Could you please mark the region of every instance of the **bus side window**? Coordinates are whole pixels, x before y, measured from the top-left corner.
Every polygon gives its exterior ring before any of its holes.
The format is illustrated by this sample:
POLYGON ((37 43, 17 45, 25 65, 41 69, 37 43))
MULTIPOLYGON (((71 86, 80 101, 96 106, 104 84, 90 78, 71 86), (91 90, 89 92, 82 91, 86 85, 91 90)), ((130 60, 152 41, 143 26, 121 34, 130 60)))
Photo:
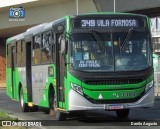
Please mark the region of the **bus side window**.
POLYGON ((42 52, 42 57, 41 60, 42 58, 42 63, 49 63, 51 59, 51 43, 52 39, 51 41, 52 36, 51 35, 51 31, 48 31, 42 34, 42 50, 41 48, 42 52))
POLYGON ((33 49, 39 49, 41 45, 41 35, 39 33, 37 36, 36 34, 34 38, 33 49))
POLYGON ((16 65, 19 66, 21 66, 21 41, 17 41, 17 44, 16 42, 17 45, 16 44, 17 49, 16 55, 17 55, 16 65))
POLYGON ((40 64, 41 50, 40 48, 41 44, 41 35, 39 34, 37 35, 33 38, 33 47, 32 54, 32 58, 33 62, 32 60, 33 64, 34 65, 40 64))
POLYGON ((22 40, 21 47, 21 58, 22 56, 21 61, 21 66, 25 66, 25 57, 24 59, 25 55, 25 42, 26 41, 22 40))
POLYGON ((11 44, 8 44, 7 47, 7 67, 11 67, 11 44))

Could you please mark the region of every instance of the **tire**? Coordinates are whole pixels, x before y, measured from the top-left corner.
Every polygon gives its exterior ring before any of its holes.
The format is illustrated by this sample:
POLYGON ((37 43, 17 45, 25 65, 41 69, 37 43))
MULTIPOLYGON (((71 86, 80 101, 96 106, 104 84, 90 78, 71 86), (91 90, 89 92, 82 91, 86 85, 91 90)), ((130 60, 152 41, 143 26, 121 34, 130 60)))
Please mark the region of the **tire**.
POLYGON ((49 102, 50 114, 54 116, 55 120, 59 121, 63 121, 66 120, 66 114, 57 110, 57 100, 55 95, 52 90, 51 92, 50 90, 49 98, 49 102))
POLYGON ((30 107, 31 109, 30 108, 31 112, 37 112, 38 110, 38 106, 34 105, 33 107, 30 107))
POLYGON ((127 118, 129 114, 129 109, 123 109, 121 110, 116 110, 117 117, 120 118, 127 118))
POLYGON ((24 112, 28 112, 29 111, 29 107, 27 103, 24 102, 23 91, 21 87, 20 94, 20 105, 23 113, 24 112))
POLYGON ((87 115, 86 111, 80 112, 82 114, 80 114, 83 119, 88 119, 88 115, 87 115))

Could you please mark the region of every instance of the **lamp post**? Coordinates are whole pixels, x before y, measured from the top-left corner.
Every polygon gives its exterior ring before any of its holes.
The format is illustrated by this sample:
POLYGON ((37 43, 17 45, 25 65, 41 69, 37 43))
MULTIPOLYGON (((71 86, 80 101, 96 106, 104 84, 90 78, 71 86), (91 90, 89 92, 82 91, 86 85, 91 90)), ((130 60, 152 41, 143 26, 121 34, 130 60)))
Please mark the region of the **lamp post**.
POLYGON ((114 14, 115 12, 115 0, 114 1, 114 14))
POLYGON ((77 16, 79 12, 78 5, 78 0, 76 0, 76 4, 77 16))

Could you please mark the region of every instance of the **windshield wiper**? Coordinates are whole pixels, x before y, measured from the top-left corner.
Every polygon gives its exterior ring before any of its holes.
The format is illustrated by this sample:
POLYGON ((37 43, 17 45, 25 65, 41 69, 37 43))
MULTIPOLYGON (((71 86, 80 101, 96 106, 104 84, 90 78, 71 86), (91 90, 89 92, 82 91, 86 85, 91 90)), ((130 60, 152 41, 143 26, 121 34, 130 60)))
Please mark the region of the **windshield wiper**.
POLYGON ((122 43, 121 48, 120 46, 120 50, 121 52, 129 39, 133 31, 133 28, 130 28, 128 31, 127 35, 122 43))
POLYGON ((95 30, 90 30, 90 31, 92 35, 95 39, 97 44, 101 50, 102 51, 104 52, 106 49, 104 45, 102 43, 99 36, 98 35, 95 30))

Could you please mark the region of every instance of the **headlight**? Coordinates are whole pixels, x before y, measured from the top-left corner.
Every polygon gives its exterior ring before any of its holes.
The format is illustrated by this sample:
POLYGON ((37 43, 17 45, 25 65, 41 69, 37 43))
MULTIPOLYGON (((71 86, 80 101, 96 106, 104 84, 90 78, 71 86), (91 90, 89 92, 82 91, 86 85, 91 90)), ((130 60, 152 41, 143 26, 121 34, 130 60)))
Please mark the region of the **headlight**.
POLYGON ((83 95, 83 92, 82 87, 75 84, 71 83, 71 88, 80 94, 83 95))
POLYGON ((153 85, 153 80, 151 81, 147 84, 146 83, 145 92, 147 92, 153 85))

